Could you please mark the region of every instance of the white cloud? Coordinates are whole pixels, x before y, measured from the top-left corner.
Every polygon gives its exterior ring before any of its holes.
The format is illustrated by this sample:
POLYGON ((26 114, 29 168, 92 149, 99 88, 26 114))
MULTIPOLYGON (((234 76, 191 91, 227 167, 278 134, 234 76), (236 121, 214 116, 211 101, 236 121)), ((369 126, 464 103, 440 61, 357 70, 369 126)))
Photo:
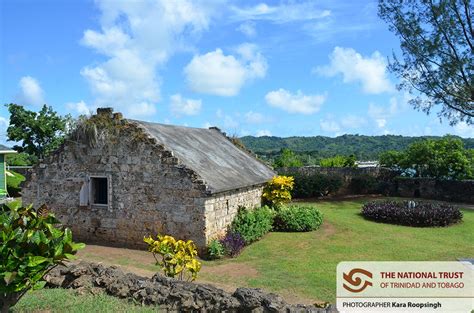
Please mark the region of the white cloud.
MULTIPOLYGON (((390 97, 387 105, 380 105, 373 103, 369 103, 368 111, 368 115, 373 121, 378 128, 384 129, 392 118, 406 111, 410 108, 409 101, 412 97, 409 93, 404 93, 394 96, 390 97)), ((392 134, 393 132, 391 129, 390 131, 392 134)))
POLYGON ((359 37, 359 33, 363 33, 367 34, 370 30, 380 27, 380 21, 377 16, 377 4, 372 1, 325 1, 323 5, 328 9, 331 10, 331 14, 327 17, 310 21, 304 23, 302 30, 306 32, 311 36, 313 41, 318 42, 334 42, 334 37, 340 42, 344 42, 346 38, 355 39, 359 37))
POLYGON ((367 124, 366 119, 360 116, 355 115, 351 114, 343 116, 339 118, 335 118, 332 114, 328 114, 324 119, 320 119, 320 127, 323 132, 331 133, 331 135, 335 135, 337 136, 349 132, 348 130, 358 129, 367 124))
POLYGON ((188 84, 191 89, 196 92, 223 96, 234 96, 238 94, 240 90, 246 82, 258 78, 262 78, 266 75, 267 63, 265 59, 259 51, 256 45, 246 43, 239 46, 236 51, 239 56, 237 59, 234 55, 225 55, 221 49, 216 49, 215 51, 209 52, 203 55, 195 55, 188 65, 185 67, 184 72, 188 84))
POLYGON ((66 107, 70 110, 71 110, 81 115, 89 115, 92 113, 92 109, 83 101, 82 100, 79 102, 75 103, 69 102, 71 103, 66 103, 66 107))
POLYGON ((291 113, 311 114, 319 111, 321 106, 326 100, 327 96, 325 95, 305 95, 299 90, 294 94, 284 89, 280 88, 280 89, 273 91, 268 92, 265 97, 266 102, 271 106, 284 110, 291 113))
POLYGON ((353 49, 347 48, 335 47, 329 58, 330 58, 330 65, 315 68, 313 71, 326 76, 331 77, 342 74, 344 83, 350 83, 357 82, 361 83, 364 92, 370 94, 378 94, 392 91, 393 87, 387 75, 386 61, 382 55, 376 50, 370 57, 364 57, 353 49))
POLYGON ((252 21, 246 21, 238 26, 237 29, 237 30, 241 32, 246 36, 250 38, 252 38, 256 36, 257 34, 256 27, 256 23, 252 21))
POLYGON ((184 98, 179 94, 175 94, 170 97, 170 107, 172 114, 176 116, 187 115, 197 115, 200 111, 202 103, 203 102, 199 99, 200 100, 188 99, 184 98))
POLYGON ((474 136, 474 126, 472 125, 470 125, 465 122, 460 122, 453 126, 453 127, 455 134, 465 138, 473 138, 474 136))
POLYGON ((233 117, 229 115, 224 113, 221 109, 218 109, 216 112, 216 116, 219 121, 218 124, 217 122, 218 127, 228 130, 231 129, 235 130, 239 125, 239 124, 233 117))
POLYGON ((223 128, 230 129, 228 128, 233 129, 238 128, 239 124, 234 118, 229 115, 225 115, 222 122, 224 123, 222 125, 225 127, 223 128))
POLYGON ((383 128, 386 126, 389 119, 398 114, 407 108, 406 104, 408 99, 405 95, 401 100, 396 97, 390 97, 388 106, 377 105, 373 103, 369 103, 368 114, 374 121, 378 128, 383 128))
POLYGON ((262 123, 265 119, 264 115, 260 113, 251 111, 250 111, 245 114, 245 119, 247 123, 256 124, 262 123))
POLYGON ((272 136, 272 135, 271 131, 267 130, 259 130, 256 132, 256 136, 258 137, 267 136, 272 136))
POLYGON ((4 128, 6 129, 7 128, 9 124, 9 120, 7 118, 0 116, 0 129, 4 129, 4 128))
POLYGON ((0 144, 7 145, 7 146, 11 145, 11 143, 7 143, 7 136, 6 131, 9 125, 9 119, 0 116, 0 144))
POLYGON ((335 121, 331 119, 321 119, 320 122, 320 127, 322 131, 330 133, 335 133, 335 135, 339 134, 339 133, 341 130, 341 128, 339 124, 335 121))
POLYGON ((95 106, 114 106, 128 115, 137 116, 148 116, 156 113, 156 104, 160 99, 160 80, 157 74, 158 67, 162 65, 175 53, 179 51, 188 50, 190 45, 203 31, 207 29, 215 9, 215 5, 203 5, 199 2, 187 0, 177 1, 158 0, 145 2, 135 1, 124 1, 100 0, 96 2, 101 12, 100 25, 101 31, 85 30, 81 43, 108 57, 107 60, 97 65, 84 67, 81 72, 88 82, 95 97, 95 106))
POLYGON ((359 128, 367 123, 366 119, 362 117, 354 115, 349 115, 342 117, 340 123, 344 128, 350 128, 354 129, 355 128, 359 128))
POLYGON ((378 127, 380 128, 384 128, 386 126, 387 122, 388 121, 384 118, 379 118, 375 119, 375 121, 378 127))
POLYGON ((93 48, 98 52, 102 54, 110 56, 114 56, 115 52, 126 48, 127 44, 130 42, 131 38, 120 29, 117 27, 103 29, 103 33, 99 33, 95 31, 91 30, 86 30, 80 42, 84 45, 93 48))
POLYGON ((41 105, 45 104, 44 96, 44 92, 39 83, 36 79, 30 76, 25 76, 20 79, 19 85, 20 91, 17 96, 17 100, 19 104, 26 105, 41 105))
POLYGON ((184 69, 187 81, 190 88, 196 92, 226 96, 234 96, 239 92, 245 80, 245 70, 237 59, 233 55, 225 56, 220 48, 203 55, 194 56, 190 63, 184 69))
POLYGON ((298 3, 291 2, 289 3, 282 3, 276 6, 272 6, 262 3, 252 6, 241 8, 234 6, 232 7, 233 13, 232 19, 237 20, 265 20, 277 23, 285 23, 299 21, 309 21, 323 18, 328 16, 332 13, 330 10, 322 10, 318 8, 314 2, 310 1, 298 3))

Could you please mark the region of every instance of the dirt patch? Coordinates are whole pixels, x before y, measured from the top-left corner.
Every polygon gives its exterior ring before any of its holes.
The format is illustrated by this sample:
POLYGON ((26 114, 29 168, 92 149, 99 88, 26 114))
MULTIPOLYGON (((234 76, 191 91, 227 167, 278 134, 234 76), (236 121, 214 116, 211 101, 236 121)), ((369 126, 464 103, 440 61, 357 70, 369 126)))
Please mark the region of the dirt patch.
POLYGON ((125 271, 132 272, 138 275, 149 277, 153 276, 158 270, 158 268, 154 268, 155 261, 151 253, 141 250, 136 250, 121 248, 100 246, 96 245, 88 245, 84 249, 79 251, 77 255, 78 261, 83 260, 91 262, 100 262, 107 265, 114 265, 120 267, 125 271))
MULTIPOLYGON (((146 251, 94 245, 88 245, 83 250, 78 251, 76 263, 82 260, 92 262, 99 262, 105 265, 112 265, 117 266, 126 272, 130 272, 145 277, 151 277, 159 270, 154 265, 155 261, 151 253, 146 251)), ((208 266, 204 265, 196 282, 200 283, 209 284, 224 290, 232 294, 238 287, 250 287, 246 282, 248 279, 257 278, 260 273, 251 264, 231 262, 229 263, 208 266)), ((288 303, 293 303, 312 304, 315 300, 298 296, 296 291, 286 290, 279 293, 288 303)), ((317 233, 323 232, 323 236, 330 236, 334 231, 334 227, 326 222, 317 233)))
POLYGON ((330 237, 336 233, 336 227, 332 224, 330 222, 324 221, 320 229, 314 233, 317 235, 317 236, 324 239, 330 237))
POLYGON ((243 263, 226 263, 228 264, 223 264, 210 267, 203 268, 201 273, 223 276, 227 276, 232 279, 237 279, 256 278, 259 274, 257 270, 251 266, 247 264, 243 263))
POLYGON ((123 248, 110 247, 95 245, 88 244, 85 249, 78 251, 78 257, 86 256, 96 256, 105 257, 108 259, 126 258, 130 258, 136 260, 141 260, 145 262, 153 261, 153 256, 148 251, 140 250, 135 250, 123 248))

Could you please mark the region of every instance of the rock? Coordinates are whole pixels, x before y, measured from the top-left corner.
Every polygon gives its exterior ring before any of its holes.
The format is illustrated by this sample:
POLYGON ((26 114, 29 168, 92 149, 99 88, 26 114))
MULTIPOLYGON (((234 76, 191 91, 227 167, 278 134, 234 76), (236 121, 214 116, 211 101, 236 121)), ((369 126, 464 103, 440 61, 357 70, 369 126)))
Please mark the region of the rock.
POLYGON ((267 293, 260 289, 248 288, 238 288, 232 295, 211 285, 182 281, 156 274, 150 279, 130 273, 126 274, 116 267, 108 267, 101 264, 82 262, 65 266, 59 266, 50 271, 45 277, 49 287, 59 287, 76 289, 81 293, 89 292, 95 294, 104 291, 113 296, 131 299, 139 303, 150 305, 158 305, 161 309, 171 312, 288 312, 308 312, 321 313, 338 312, 333 308, 319 309, 313 306, 299 305, 291 305, 285 302, 279 295, 267 293))
POLYGON ((284 302, 282 298, 272 293, 268 294, 264 292, 260 289, 250 288, 238 288, 233 295, 236 298, 241 302, 242 306, 248 308, 252 312, 287 312, 288 304, 284 302))

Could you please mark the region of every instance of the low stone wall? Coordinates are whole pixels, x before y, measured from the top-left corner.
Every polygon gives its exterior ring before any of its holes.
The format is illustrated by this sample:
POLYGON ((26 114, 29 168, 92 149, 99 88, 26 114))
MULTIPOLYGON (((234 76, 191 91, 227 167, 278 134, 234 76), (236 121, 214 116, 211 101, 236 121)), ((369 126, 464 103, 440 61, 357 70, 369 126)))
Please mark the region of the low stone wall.
POLYGON ((396 195, 404 197, 411 197, 433 199, 447 201, 469 203, 474 203, 474 180, 465 180, 461 181, 447 180, 439 180, 427 178, 405 178, 399 177, 393 180, 396 186, 396 195))
POLYGON ((340 176, 345 181, 349 181, 352 177, 360 175, 368 175, 376 177, 380 175, 380 173, 388 169, 377 167, 358 168, 342 167, 327 167, 307 166, 302 167, 291 167, 279 168, 277 169, 278 173, 296 172, 307 175, 315 174, 319 174, 335 176, 340 176))
POLYGON ((399 177, 397 172, 389 169, 377 167, 373 168, 338 168, 316 167, 300 167, 298 168, 283 168, 277 169, 279 174, 287 174, 296 173, 305 176, 309 176, 317 174, 340 178, 342 182, 342 186, 334 195, 339 196, 356 194, 377 193, 383 194, 389 196, 397 196, 411 198, 422 198, 455 202, 474 203, 474 180, 464 180, 460 181, 450 180, 440 180, 429 178, 411 178, 399 177), (370 189, 366 186, 370 184, 374 185, 370 189))
POLYGON ((397 174, 397 173, 389 169, 377 167, 365 168, 333 167, 325 167, 308 166, 304 167, 298 167, 278 168, 277 171, 280 175, 290 175, 294 173, 305 176, 322 175, 333 177, 338 177, 341 179, 342 185, 334 195, 340 196, 353 194, 368 193, 393 193, 393 186, 391 186, 390 182, 397 174), (363 190, 366 188, 359 188, 364 186, 354 186, 355 179, 359 179, 363 182, 371 178, 373 178, 379 184, 371 190, 363 190))
POLYGON ((99 293, 103 291, 113 296, 130 299, 138 303, 158 306, 159 312, 301 312, 330 313, 338 311, 331 307, 323 309, 308 305, 295 305, 289 304, 276 294, 266 293, 259 289, 247 288, 237 288, 233 295, 210 285, 199 284, 172 279, 156 274, 150 279, 129 273, 125 274, 116 267, 109 267, 99 264, 82 262, 66 266, 59 266, 46 275, 47 287, 73 288, 81 292, 99 293))
POLYGON ((233 219, 236 215, 240 206, 248 208, 252 208, 261 206, 261 198, 263 190, 263 185, 259 185, 226 192, 219 193, 211 196, 205 200, 206 236, 208 241, 214 238, 221 233, 225 231, 227 226, 231 223, 233 219))

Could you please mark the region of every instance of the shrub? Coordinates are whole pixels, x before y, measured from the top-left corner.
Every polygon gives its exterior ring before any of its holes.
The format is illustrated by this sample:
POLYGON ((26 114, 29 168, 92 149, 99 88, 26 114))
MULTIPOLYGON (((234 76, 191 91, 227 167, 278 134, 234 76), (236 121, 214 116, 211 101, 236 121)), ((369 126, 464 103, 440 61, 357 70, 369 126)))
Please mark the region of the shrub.
POLYGON ((60 223, 44 205, 36 211, 32 206, 22 207, 16 202, 0 206, 0 296, 2 308, 2 312, 8 312, 8 308, 16 304, 19 299, 30 289, 39 289, 46 285, 43 276, 51 269, 65 260, 72 259, 74 254, 86 245, 73 242, 70 229, 56 227, 60 223))
POLYGON ((196 246, 192 240, 185 241, 181 240, 177 240, 171 236, 163 235, 165 236, 158 235, 156 240, 149 236, 144 238, 144 242, 148 244, 148 251, 151 251, 156 261, 156 265, 160 266, 166 276, 175 278, 176 277, 181 280, 195 280, 201 268, 201 263, 196 259, 197 255, 196 246), (158 260, 157 255, 162 258, 158 260))
POLYGON ((208 255, 210 259, 219 259, 223 257, 226 253, 226 250, 222 242, 217 239, 212 239, 208 245, 208 255))
POLYGON ((447 226, 461 221, 463 215, 459 208, 446 204, 418 201, 395 201, 388 200, 384 201, 374 201, 366 203, 363 207, 361 213, 366 218, 378 222, 410 226, 421 227, 447 226))
POLYGON ((349 186, 350 190, 356 194, 360 194, 377 193, 381 191, 381 185, 376 177, 366 174, 362 175, 359 175, 351 178, 351 181, 349 186))
POLYGON ((294 176, 294 189, 292 193, 295 198, 303 198, 316 197, 327 196, 331 194, 335 193, 341 188, 343 183, 341 177, 337 176, 332 176, 316 173, 309 175, 298 173, 291 174, 294 176))
POLYGON ((274 230, 282 231, 286 231, 301 232, 315 230, 319 228, 322 223, 323 219, 321 212, 315 208, 310 206, 290 206, 288 207, 282 207, 276 214, 273 225, 274 230))
POLYGON ((294 181, 293 177, 287 176, 275 176, 270 180, 264 188, 262 197, 265 203, 274 207, 281 205, 291 200, 291 190, 293 190, 294 185, 294 181))
POLYGON ((244 240, 245 244, 249 244, 259 239, 264 235, 271 230, 273 221, 273 212, 269 207, 264 206, 264 207, 252 209, 250 210, 243 207, 240 207, 238 212, 231 224, 230 229, 232 232, 240 234, 244 240))
POLYGON ((13 171, 8 171, 7 176, 6 174, 7 180, 7 190, 10 196, 14 196, 15 197, 20 196, 20 192, 21 190, 20 185, 25 179, 26 178, 22 175, 13 171))
POLYGON ((320 166, 323 167, 356 167, 355 160, 356 162, 356 158, 354 155, 346 156, 336 155, 338 156, 322 159, 320 161, 320 166))
POLYGON ((231 257, 235 257, 240 254, 245 245, 245 241, 242 236, 238 233, 232 231, 228 231, 226 235, 221 241, 227 255, 231 257))
POLYGON ((35 164, 37 161, 37 157, 32 155, 30 155, 24 152, 20 152, 20 153, 13 154, 9 154, 6 159, 6 161, 7 165, 12 166, 26 166, 35 164))

